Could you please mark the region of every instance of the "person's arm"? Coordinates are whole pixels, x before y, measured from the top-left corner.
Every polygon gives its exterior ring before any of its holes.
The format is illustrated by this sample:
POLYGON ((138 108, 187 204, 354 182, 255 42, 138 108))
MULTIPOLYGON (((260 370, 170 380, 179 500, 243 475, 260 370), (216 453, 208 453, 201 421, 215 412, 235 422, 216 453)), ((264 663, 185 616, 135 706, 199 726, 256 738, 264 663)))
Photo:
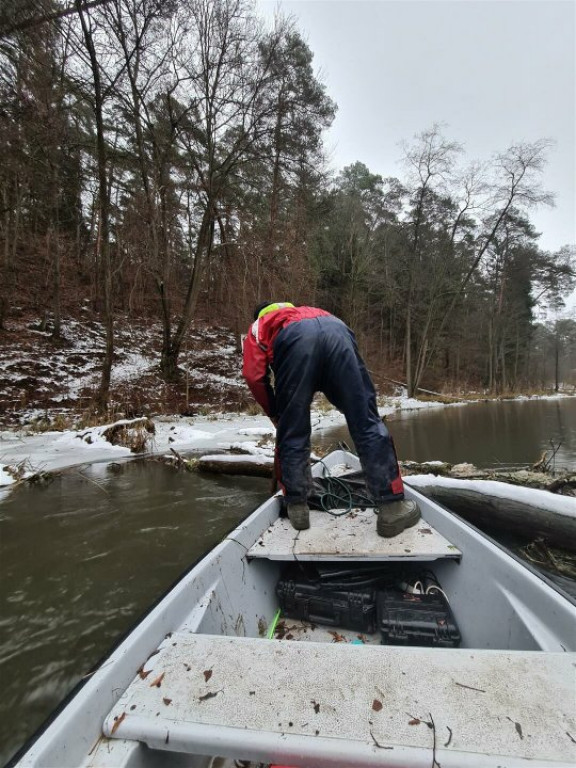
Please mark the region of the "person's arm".
POLYGON ((276 421, 276 407, 274 393, 271 386, 266 351, 260 347, 250 330, 244 341, 243 350, 243 375, 255 399, 275 424, 276 421))

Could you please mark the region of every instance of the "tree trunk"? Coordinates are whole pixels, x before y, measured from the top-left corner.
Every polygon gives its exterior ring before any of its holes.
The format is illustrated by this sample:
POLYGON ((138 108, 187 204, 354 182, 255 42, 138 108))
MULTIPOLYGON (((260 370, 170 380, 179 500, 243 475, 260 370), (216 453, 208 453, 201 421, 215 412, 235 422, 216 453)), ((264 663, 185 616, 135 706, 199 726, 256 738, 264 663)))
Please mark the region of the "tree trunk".
POLYGON ((560 346, 560 342, 558 330, 556 330, 555 337, 554 353, 555 387, 555 392, 559 392, 559 361, 560 355, 559 350, 560 346))
POLYGON ((54 324, 52 333, 52 337, 56 339, 61 339, 61 279, 60 238, 58 233, 56 236, 54 254, 54 295, 53 302, 54 324))
POLYGON ((50 221, 47 236, 49 256, 52 251, 53 300, 52 311, 53 311, 54 323, 52 331, 52 338, 57 339, 61 339, 61 250, 60 233, 59 210, 59 179, 58 166, 54 163, 52 175, 52 198, 50 210, 50 221))
POLYGON ((412 373, 412 360, 411 349, 412 345, 411 330, 411 306, 409 301, 406 314, 406 327, 405 354, 406 358, 405 360, 406 378, 407 394, 410 398, 414 396, 414 389, 412 373))
POLYGON ((272 175, 272 183, 268 231, 268 256, 271 260, 274 256, 274 248, 276 236, 276 226, 278 214, 278 209, 280 173, 280 151, 282 120, 283 113, 280 99, 278 105, 278 111, 274 135, 274 159, 272 175))
POLYGON ((2 200, 4 209, 4 245, 2 261, 0 265, 0 331, 4 330, 7 310, 7 287, 10 257, 10 208, 8 202, 8 195, 6 185, 3 188, 2 200))
POLYGON ((165 335, 161 355, 161 372, 168 382, 179 378, 178 360, 185 335, 190 325, 196 306, 202 283, 206 262, 209 257, 214 234, 213 205, 208 205, 205 210, 196 246, 192 273, 189 283, 181 319, 174 335, 171 339, 165 335))
POLYGON ((61 339, 61 293, 60 289, 61 279, 60 250, 60 240, 57 226, 50 222, 46 236, 48 262, 52 264, 52 283, 53 287, 52 308, 54 322, 52 330, 52 338, 57 339, 61 339))
POLYGON ((274 473, 274 457, 248 455, 244 456, 220 455, 210 455, 201 457, 198 461, 197 466, 198 470, 218 474, 236 475, 266 477, 272 477, 274 473))
POLYGON ((104 300, 104 317, 106 336, 105 351, 99 388, 95 396, 95 406, 99 412, 104 412, 108 406, 114 347, 114 327, 112 293, 112 280, 109 235, 109 197, 107 171, 107 154, 103 110, 103 98, 99 64, 91 31, 88 27, 82 5, 82 0, 75 0, 76 8, 81 22, 84 39, 89 56, 94 89, 94 110, 97 132, 97 162, 99 193, 98 198, 100 222, 99 230, 100 252, 103 274, 104 300))

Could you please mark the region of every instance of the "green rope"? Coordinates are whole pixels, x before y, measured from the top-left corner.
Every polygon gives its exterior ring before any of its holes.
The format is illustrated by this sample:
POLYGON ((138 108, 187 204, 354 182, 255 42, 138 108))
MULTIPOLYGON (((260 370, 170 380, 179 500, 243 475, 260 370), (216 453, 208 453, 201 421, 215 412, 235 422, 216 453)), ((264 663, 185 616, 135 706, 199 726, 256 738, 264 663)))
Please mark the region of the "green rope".
POLYGON ((281 609, 279 608, 276 612, 271 624, 268 630, 266 637, 268 639, 274 639, 274 636, 279 619, 281 615, 281 609))
POLYGON ((334 516, 340 516, 349 513, 354 507, 374 507, 374 501, 367 496, 356 490, 346 481, 338 477, 331 476, 328 469, 322 460, 321 463, 324 469, 324 474, 323 479, 326 485, 326 489, 324 493, 318 493, 319 504, 322 510, 334 516))

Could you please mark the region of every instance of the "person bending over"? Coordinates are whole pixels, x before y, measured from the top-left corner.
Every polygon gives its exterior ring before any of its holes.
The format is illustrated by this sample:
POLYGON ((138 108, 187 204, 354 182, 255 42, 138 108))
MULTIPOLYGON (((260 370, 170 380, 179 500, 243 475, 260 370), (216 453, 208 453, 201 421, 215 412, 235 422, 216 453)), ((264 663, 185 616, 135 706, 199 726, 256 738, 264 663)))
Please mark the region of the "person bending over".
POLYGON ((367 489, 377 509, 377 531, 380 536, 391 537, 417 523, 420 517, 418 505, 413 501, 404 499, 404 488, 393 443, 389 433, 378 414, 375 389, 365 365, 359 354, 354 334, 340 319, 319 308, 284 303, 264 302, 257 306, 243 346, 243 375, 254 397, 275 425, 280 475, 286 501, 288 516, 293 527, 298 530, 309 529, 308 493, 310 489, 310 470, 309 466, 311 429, 310 408, 315 392, 322 392, 334 406, 343 413, 365 474, 367 489))

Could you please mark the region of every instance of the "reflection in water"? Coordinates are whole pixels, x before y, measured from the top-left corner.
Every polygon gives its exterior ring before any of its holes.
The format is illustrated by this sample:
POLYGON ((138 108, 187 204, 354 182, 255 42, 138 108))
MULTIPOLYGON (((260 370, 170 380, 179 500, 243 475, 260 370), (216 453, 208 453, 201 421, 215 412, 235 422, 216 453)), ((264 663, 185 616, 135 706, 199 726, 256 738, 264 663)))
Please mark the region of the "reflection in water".
POLYGON ((0 699, 0 766, 23 743, 74 686, 168 586, 269 495, 270 481, 244 478, 207 478, 194 473, 179 473, 158 463, 133 462, 120 465, 94 465, 58 476, 48 487, 24 486, 0 503, 0 674, 3 695, 0 699))
MULTIPOLYGON (((539 460, 545 450, 551 453, 551 446, 560 446, 554 459, 556 468, 574 468, 576 464, 576 397, 550 400, 490 402, 413 412, 399 412, 388 417, 387 422, 401 460, 427 461, 440 460, 452 463, 469 462, 479 467, 521 465, 530 465, 539 460)), ((324 433, 317 442, 321 446, 336 444, 340 439, 352 445, 347 429, 342 428, 324 433)))

